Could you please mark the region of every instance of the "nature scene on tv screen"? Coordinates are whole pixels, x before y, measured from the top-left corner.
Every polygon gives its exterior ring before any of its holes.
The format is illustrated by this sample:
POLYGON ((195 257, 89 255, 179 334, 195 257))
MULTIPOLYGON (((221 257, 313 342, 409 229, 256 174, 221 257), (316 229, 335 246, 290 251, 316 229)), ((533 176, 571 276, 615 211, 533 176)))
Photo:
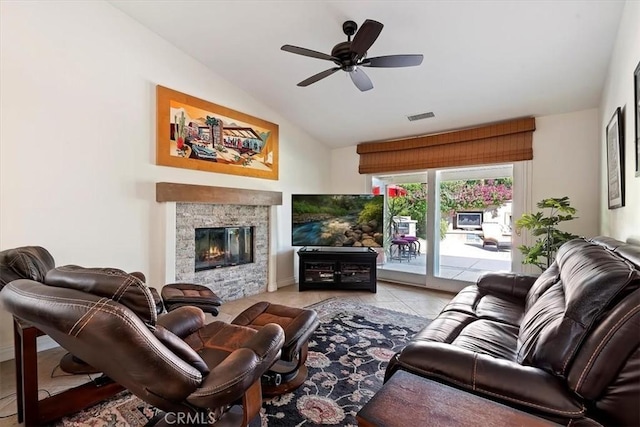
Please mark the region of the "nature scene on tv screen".
POLYGON ((383 243, 383 196, 365 195, 292 195, 292 246, 320 246, 381 247, 383 243))

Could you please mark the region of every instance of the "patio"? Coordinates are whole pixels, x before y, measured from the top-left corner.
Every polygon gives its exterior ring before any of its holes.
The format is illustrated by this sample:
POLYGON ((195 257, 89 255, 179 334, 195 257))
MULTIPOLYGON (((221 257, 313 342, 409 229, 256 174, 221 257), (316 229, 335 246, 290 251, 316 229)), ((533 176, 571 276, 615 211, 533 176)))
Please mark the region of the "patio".
MULTIPOLYGON (((493 246, 482 247, 482 241, 473 237, 462 240, 454 236, 447 236, 440 244, 440 269, 438 277, 471 282, 475 282, 480 275, 490 271, 511 271, 511 249, 502 247, 498 250, 493 246)), ((420 238, 422 251, 418 256, 409 260, 404 259, 400 261, 396 259, 385 262, 380 268, 390 270, 420 274, 425 274, 427 257, 425 252, 426 242, 420 238)))

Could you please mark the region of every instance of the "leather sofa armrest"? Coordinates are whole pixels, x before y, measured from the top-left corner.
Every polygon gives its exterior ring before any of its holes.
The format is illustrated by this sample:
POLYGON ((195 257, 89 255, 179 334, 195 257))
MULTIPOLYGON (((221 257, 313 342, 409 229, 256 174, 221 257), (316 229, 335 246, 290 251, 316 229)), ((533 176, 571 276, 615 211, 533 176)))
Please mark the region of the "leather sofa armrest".
POLYGON ((156 323, 170 331, 182 339, 194 332, 201 328, 205 325, 205 314, 200 308, 192 306, 184 306, 159 316, 156 323))
POLYGON ((586 408, 576 399, 559 379, 543 370, 482 354, 447 344, 431 342, 412 342, 392 359, 389 367, 391 371, 387 373, 387 379, 398 369, 403 369, 424 377, 438 379, 490 399, 525 409, 533 413, 544 414, 550 417, 583 418, 586 408))
POLYGON ((477 286, 483 293, 498 294, 519 300, 524 301, 530 288, 537 279, 537 276, 505 272, 492 272, 482 275, 477 281, 477 286))

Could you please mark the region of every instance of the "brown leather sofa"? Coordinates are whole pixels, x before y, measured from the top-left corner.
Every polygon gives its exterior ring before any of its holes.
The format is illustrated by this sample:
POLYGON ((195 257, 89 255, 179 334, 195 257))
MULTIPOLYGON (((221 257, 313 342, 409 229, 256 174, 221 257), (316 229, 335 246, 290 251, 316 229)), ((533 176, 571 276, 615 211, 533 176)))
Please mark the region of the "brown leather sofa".
POLYGON ((240 424, 245 425, 256 418, 261 406, 260 378, 279 357, 285 336, 281 326, 271 323, 265 325, 258 330, 217 321, 205 325, 203 311, 196 307, 182 307, 158 316, 154 300, 149 289, 138 277, 113 268, 84 268, 76 266, 51 268, 43 278, 11 280, 0 292, 0 305, 16 317, 33 325, 51 337, 63 347, 152 405, 169 413, 191 414, 199 420, 210 420, 227 415, 242 419, 240 424), (224 412, 232 406, 241 408, 242 412, 224 412))
POLYGON ((480 278, 477 283, 460 291, 435 320, 413 338, 411 343, 393 357, 386 371, 386 381, 398 370, 405 370, 421 376, 442 382, 565 425, 640 426, 640 247, 605 237, 598 237, 590 240, 576 239, 566 243, 559 249, 555 262, 538 277, 507 273, 490 273, 480 278))

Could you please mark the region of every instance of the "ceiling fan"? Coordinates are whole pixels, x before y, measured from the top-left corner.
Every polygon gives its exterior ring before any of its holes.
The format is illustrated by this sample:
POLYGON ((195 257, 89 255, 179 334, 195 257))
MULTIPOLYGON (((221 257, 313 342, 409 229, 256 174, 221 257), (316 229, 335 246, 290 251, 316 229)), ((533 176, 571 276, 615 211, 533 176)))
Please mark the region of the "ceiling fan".
POLYGON ((333 47, 330 55, 304 48, 290 45, 282 45, 281 50, 296 54, 334 62, 337 66, 318 73, 300 82, 296 86, 306 87, 341 70, 348 72, 357 89, 364 91, 372 89, 373 85, 370 79, 360 67, 382 67, 386 68, 418 66, 422 63, 423 55, 419 54, 379 56, 370 58, 366 57, 367 52, 378 37, 384 25, 376 21, 367 19, 359 29, 355 21, 347 21, 343 23, 343 31, 348 37, 348 41, 339 43, 333 47))

